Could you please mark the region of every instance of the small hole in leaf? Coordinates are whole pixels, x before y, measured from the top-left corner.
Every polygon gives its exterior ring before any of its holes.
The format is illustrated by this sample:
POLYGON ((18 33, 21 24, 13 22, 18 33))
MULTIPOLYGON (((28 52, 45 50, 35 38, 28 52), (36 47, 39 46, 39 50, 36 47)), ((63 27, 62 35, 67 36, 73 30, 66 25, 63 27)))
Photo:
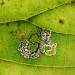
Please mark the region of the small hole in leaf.
POLYGON ((64 24, 64 21, 63 20, 59 20, 59 23, 64 24))
POLYGON ((9 32, 12 34, 13 32, 14 31, 9 32))
POLYGON ((4 5, 4 1, 2 0, 2 2, 0 4, 1 6, 4 5))
POLYGON ((71 3, 75 3, 75 1, 73 0, 71 2, 71 3))

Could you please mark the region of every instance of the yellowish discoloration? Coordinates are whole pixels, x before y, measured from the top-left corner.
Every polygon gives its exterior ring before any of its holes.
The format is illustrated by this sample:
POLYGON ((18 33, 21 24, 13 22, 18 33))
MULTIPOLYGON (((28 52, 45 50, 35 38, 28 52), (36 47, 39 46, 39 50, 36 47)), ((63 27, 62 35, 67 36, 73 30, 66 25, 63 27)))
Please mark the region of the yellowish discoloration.
POLYGON ((50 49, 45 52, 45 55, 50 56, 57 54, 56 53, 56 51, 57 43, 55 43, 51 41, 50 40, 49 45, 46 45, 50 47, 50 49))

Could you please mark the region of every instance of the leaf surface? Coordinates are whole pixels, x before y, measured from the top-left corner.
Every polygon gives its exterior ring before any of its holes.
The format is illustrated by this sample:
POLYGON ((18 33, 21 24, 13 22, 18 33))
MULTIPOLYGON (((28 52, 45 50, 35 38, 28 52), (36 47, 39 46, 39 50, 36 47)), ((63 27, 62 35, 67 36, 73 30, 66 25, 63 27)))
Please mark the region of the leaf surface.
POLYGON ((54 32, 66 34, 70 34, 75 35, 75 2, 71 2, 73 3, 69 3, 61 6, 53 9, 51 10, 49 10, 43 13, 33 17, 29 19, 28 20, 34 24, 42 28, 48 29, 54 32))
POLYGON ((71 2, 73 0, 0 0, 0 23, 9 22, 19 20, 26 20, 28 18, 41 13, 49 9, 54 9, 52 8, 56 7, 60 5, 64 5, 63 4, 71 2))
MULTIPOLYGON (((20 22, 14 22, 0 25, 0 59, 3 59, 16 62, 26 64, 28 64, 42 66, 75 66, 75 53, 74 55, 75 51, 75 36, 73 35, 69 35, 54 33, 53 32, 51 36, 51 40, 52 40, 57 43, 57 51, 56 55, 50 57, 45 55, 46 54, 39 55, 41 56, 36 59, 27 59, 22 56, 18 51, 19 44, 24 40, 28 38, 30 38, 28 37, 32 34, 40 33, 40 28, 37 27, 30 23, 26 22, 22 22, 24 21, 20 22)), ((33 39, 33 36, 31 39, 32 43, 33 42, 37 41, 33 39)), ((33 47, 34 51, 37 47, 38 46, 34 45, 35 47, 35 49, 33 47)), ((39 37, 36 37, 37 40, 39 37)))
POLYGON ((11 62, 0 60, 0 75, 30 75, 28 74, 35 75, 39 75, 37 74, 46 75, 57 75, 55 74, 60 75, 75 75, 75 68, 69 67, 71 68, 57 68, 59 67, 52 68, 48 67, 50 68, 44 67, 38 67, 28 66, 23 64, 19 64, 11 62))

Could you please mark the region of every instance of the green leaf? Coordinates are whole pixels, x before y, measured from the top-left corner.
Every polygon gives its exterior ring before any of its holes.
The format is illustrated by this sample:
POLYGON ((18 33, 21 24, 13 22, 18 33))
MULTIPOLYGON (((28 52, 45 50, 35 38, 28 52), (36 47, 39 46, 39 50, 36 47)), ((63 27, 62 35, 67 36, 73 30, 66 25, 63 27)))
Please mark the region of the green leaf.
MULTIPOLYGON (((36 59, 27 59, 22 56, 18 51, 18 47, 21 42, 26 39, 30 40, 31 41, 33 42, 37 41, 32 38, 34 38, 34 36, 30 39, 32 40, 28 39, 31 35, 36 34, 34 35, 39 34, 40 34, 41 30, 41 29, 30 23, 26 22, 21 21, 23 22, 14 22, 5 24, 1 24, 0 27, 0 59, 3 59, 16 62, 26 64, 28 64, 42 66, 75 66, 75 53, 74 55, 75 51, 75 36, 73 35, 69 35, 54 33, 53 32, 51 36, 51 40, 52 40, 57 43, 57 51, 56 55, 50 57, 45 55, 46 54, 39 55, 41 56, 36 59)), ((35 47, 36 50, 37 45, 34 45, 35 47)), ((40 37, 38 36, 37 38, 35 35, 36 39, 40 37)), ((38 40, 37 40, 38 43, 40 41, 38 40)))
POLYGON ((33 17, 29 19, 28 20, 37 26, 47 29, 51 30, 51 31, 59 33, 70 34, 75 35, 75 2, 74 1, 71 3, 69 3, 61 6, 53 9, 51 10, 49 10, 43 13, 33 17))
POLYGON ((8 22, 18 20, 26 20, 28 18, 41 13, 49 9, 51 9, 60 5, 64 5, 63 4, 71 2, 73 0, 0 0, 0 23, 8 22))
POLYGON ((19 64, 11 62, 0 60, 0 75, 31 75, 29 74, 34 75, 40 75, 38 74, 43 75, 57 75, 55 74, 60 75, 74 75, 75 73, 75 68, 70 67, 68 68, 64 68, 52 67, 54 68, 48 67, 38 67, 28 66, 23 64, 19 64))

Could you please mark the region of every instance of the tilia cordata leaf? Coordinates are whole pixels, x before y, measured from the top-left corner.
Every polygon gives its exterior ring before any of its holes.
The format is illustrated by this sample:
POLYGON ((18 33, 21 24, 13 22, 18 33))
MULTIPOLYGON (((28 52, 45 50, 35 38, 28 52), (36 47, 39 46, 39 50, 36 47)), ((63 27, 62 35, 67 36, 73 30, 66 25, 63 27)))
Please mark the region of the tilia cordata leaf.
MULTIPOLYGON (((21 64, 28 64, 42 66, 48 66, 48 67, 52 66, 50 67, 55 66, 73 66, 74 68, 75 64, 75 36, 73 35, 69 35, 56 33, 52 32, 51 35, 50 40, 51 40, 57 43, 56 52, 56 54, 51 56, 48 56, 44 54, 46 53, 42 53, 38 58, 34 59, 28 58, 24 58, 24 56, 22 56, 18 50, 18 48, 22 41, 23 42, 24 40, 28 40, 28 42, 29 40, 31 47, 32 45, 31 50, 35 51, 38 47, 38 43, 39 43, 41 38, 40 37, 41 28, 38 27, 28 22, 20 21, 22 22, 15 22, 3 24, 0 24, 0 59, 17 62, 21 64)), ((48 50, 46 54, 49 53, 48 50)))
POLYGON ((26 20, 26 19, 38 14, 39 14, 49 9, 53 9, 55 7, 68 3, 72 1, 73 0, 0 0, 0 23, 9 22, 19 20, 26 20))
POLYGON ((33 17, 29 19, 29 21, 38 26, 44 28, 51 30, 58 33, 69 34, 75 35, 75 3, 73 0, 72 3, 69 3, 61 6, 53 9, 51 10, 49 10, 43 13, 33 17))

